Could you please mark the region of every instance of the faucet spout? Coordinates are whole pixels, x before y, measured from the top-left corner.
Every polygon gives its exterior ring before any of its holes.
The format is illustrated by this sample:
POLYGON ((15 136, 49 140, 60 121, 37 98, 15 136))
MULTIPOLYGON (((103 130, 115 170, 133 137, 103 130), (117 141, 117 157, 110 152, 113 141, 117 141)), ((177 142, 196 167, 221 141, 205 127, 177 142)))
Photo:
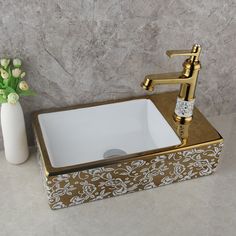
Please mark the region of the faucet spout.
POLYGON ((143 82, 141 84, 142 88, 148 91, 153 91, 155 86, 161 84, 181 84, 180 89, 176 105, 174 116, 176 121, 189 121, 192 119, 194 103, 195 99, 195 93, 197 82, 198 75, 200 68, 201 70, 201 65, 199 59, 200 54, 201 50, 201 46, 197 44, 192 46, 192 50, 168 50, 166 54, 170 57, 179 56, 189 56, 189 58, 185 60, 183 64, 183 68, 182 72, 167 73, 161 74, 154 74, 146 75, 143 82))
POLYGON ((146 75, 144 80, 142 84, 141 85, 144 89, 149 91, 153 91, 154 87, 158 84, 186 84, 191 82, 191 78, 186 78, 183 74, 182 72, 174 72, 172 73, 154 74, 146 75))

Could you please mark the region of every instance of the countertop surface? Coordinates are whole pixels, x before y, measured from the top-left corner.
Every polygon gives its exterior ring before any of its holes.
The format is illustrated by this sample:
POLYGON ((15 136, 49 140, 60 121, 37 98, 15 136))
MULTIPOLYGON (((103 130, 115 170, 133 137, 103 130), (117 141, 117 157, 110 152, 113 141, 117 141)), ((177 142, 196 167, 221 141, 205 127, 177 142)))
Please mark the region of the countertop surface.
POLYGON ((208 118, 211 122, 223 136, 225 140, 225 145, 224 150, 221 156, 221 162, 215 174, 206 177, 200 178, 149 190, 121 196, 54 211, 50 209, 47 203, 47 199, 40 174, 40 170, 36 158, 36 152, 33 150, 28 161, 22 165, 16 166, 9 164, 5 160, 3 151, 0 154, 0 236, 22 235, 26 236, 47 235, 51 236, 96 235, 115 235, 113 236, 126 235, 132 236, 141 235, 182 235, 194 235, 214 236, 223 235, 232 236, 236 235, 236 127, 236 113, 234 114, 208 118))

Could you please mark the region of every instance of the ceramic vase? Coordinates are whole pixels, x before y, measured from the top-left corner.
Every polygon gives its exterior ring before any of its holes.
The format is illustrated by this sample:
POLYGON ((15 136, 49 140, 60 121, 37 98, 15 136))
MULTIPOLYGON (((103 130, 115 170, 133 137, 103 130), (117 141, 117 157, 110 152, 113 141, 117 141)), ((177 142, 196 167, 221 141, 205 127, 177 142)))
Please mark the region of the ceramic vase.
POLYGON ((8 162, 12 163, 13 164, 20 164, 26 161, 29 155, 25 125, 24 116, 22 109, 22 108, 19 102, 15 104, 3 103, 1 109, 1 120, 3 139, 5 152, 5 156, 8 162))

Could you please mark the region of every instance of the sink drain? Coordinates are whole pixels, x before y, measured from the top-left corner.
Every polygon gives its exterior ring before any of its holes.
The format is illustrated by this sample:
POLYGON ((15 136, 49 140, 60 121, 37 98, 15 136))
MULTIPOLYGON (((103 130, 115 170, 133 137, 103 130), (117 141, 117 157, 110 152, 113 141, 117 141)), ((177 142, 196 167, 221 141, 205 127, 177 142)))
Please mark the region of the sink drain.
POLYGON ((107 150, 103 155, 104 160, 105 159, 110 158, 122 156, 127 154, 126 152, 120 149, 111 149, 107 150))

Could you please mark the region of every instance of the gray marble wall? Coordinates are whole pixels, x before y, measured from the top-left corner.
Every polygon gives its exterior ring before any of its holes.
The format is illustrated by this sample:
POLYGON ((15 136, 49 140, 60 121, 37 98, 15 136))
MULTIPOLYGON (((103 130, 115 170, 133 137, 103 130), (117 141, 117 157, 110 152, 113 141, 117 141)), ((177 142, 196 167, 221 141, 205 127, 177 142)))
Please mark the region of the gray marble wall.
MULTIPOLYGON (((197 105, 205 114, 209 116, 236 111, 236 58, 236 4, 234 0, 215 0, 211 1, 201 0, 194 1, 184 0, 177 1, 159 0, 72 0, 68 1, 62 0, 0 0, 0 56, 19 57, 23 60, 29 83, 38 93, 38 97, 26 98, 21 100, 22 105, 25 112, 29 137, 31 145, 33 140, 30 115, 32 111, 44 108, 64 106, 74 104, 91 102, 145 94, 139 85, 145 75, 149 73, 176 71, 180 70, 183 58, 168 59, 164 52, 168 49, 190 49, 193 43, 201 43, 203 48, 201 57, 202 69, 200 73, 197 94, 197 105)), ((155 92, 177 89, 179 86, 161 86, 155 92)), ((0 139, 0 148, 3 143, 0 139)))

